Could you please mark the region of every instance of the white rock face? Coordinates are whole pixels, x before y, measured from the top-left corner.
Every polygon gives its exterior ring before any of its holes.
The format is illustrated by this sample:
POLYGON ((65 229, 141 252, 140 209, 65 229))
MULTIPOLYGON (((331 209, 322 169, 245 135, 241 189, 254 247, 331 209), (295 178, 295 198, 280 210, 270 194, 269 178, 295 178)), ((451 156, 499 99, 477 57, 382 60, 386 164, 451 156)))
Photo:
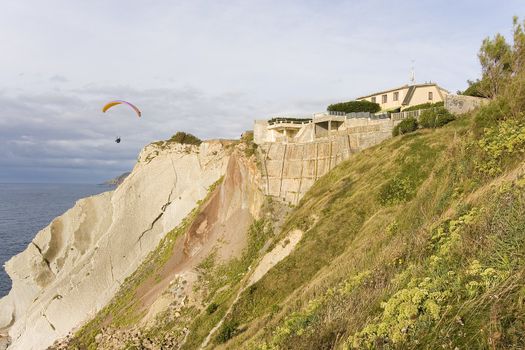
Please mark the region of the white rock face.
POLYGON ((80 200, 69 210, 37 234, 26 250, 9 260, 4 267, 14 283, 9 294, 0 300, 0 335, 8 332, 11 341, 8 350, 44 349, 90 318, 110 300, 126 277, 132 273, 166 233, 176 227, 189 212, 206 196, 208 188, 225 173, 229 157, 222 142, 218 141, 203 142, 200 147, 175 144, 151 144, 143 150, 132 173, 116 190, 80 200))

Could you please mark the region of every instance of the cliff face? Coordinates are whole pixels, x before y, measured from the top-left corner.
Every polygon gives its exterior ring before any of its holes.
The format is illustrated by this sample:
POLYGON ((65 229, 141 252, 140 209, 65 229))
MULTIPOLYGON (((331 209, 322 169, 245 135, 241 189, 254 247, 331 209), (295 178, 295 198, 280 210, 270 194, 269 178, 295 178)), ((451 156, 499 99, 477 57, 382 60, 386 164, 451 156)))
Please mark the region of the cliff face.
POLYGON ((8 349, 43 349, 97 313, 113 296, 126 277, 131 274, 166 233, 178 225, 207 193, 209 187, 225 174, 230 155, 224 141, 203 142, 199 147, 164 143, 151 144, 142 151, 135 167, 129 177, 114 191, 79 200, 74 207, 56 219, 47 227, 40 231, 24 251, 7 262, 5 267, 14 284, 9 294, 0 301, 0 333, 9 334, 11 344, 8 349))
MULTIPOLYGON (((227 283, 230 272, 238 282, 248 265, 246 252, 252 250, 254 237, 264 243, 252 228, 261 214, 264 197, 260 188, 260 176, 253 157, 246 157, 242 145, 232 150, 224 176, 210 191, 205 199, 186 218, 181 225, 167 234, 157 247, 129 277, 112 300, 76 334, 61 340, 54 345, 52 349, 87 348, 94 346, 101 349, 121 349, 133 345, 139 348, 180 348, 186 341, 190 325, 196 322, 199 334, 206 330, 198 321, 198 313, 206 313, 210 301, 216 294, 227 295, 234 293, 238 287, 227 283), (232 264, 236 266, 233 272, 222 267, 232 264)), ((213 316, 219 316, 219 311, 213 316)), ((190 348, 196 348, 194 343, 190 348)))

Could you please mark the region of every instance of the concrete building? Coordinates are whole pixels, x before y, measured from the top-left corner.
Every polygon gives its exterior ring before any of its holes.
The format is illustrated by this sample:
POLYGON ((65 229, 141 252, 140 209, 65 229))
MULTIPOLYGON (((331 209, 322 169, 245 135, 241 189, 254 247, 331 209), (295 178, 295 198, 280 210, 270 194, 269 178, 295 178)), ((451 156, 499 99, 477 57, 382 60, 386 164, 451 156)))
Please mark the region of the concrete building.
POLYGON ((254 139, 256 143, 271 142, 283 142, 285 143, 292 142, 299 137, 301 137, 304 132, 304 126, 311 123, 311 118, 281 117, 275 117, 269 120, 256 120, 254 127, 254 139))
POLYGON ((434 103, 444 101, 445 97, 450 92, 433 83, 426 83, 424 84, 406 85, 396 88, 378 92, 357 98, 356 100, 362 101, 366 100, 367 101, 378 103, 383 111, 393 110, 399 108, 404 109, 412 106, 429 102, 434 103))

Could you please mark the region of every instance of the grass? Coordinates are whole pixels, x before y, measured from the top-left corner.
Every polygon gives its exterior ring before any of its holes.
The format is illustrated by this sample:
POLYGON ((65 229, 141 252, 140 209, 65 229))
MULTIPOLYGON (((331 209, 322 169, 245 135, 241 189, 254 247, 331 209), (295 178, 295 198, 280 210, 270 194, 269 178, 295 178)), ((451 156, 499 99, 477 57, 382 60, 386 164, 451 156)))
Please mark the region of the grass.
MULTIPOLYGON (((525 333, 523 312, 525 296, 523 281, 525 199, 511 179, 504 187, 514 190, 503 190, 493 184, 497 179, 476 170, 477 155, 469 151, 475 137, 471 125, 473 118, 468 116, 435 131, 424 130, 388 141, 353 157, 319 180, 290 215, 280 236, 294 228, 305 229, 304 238, 290 255, 241 296, 228 317, 229 322, 242 325, 243 332, 234 333, 225 348, 282 349, 381 348, 386 349, 435 348, 522 348, 525 333), (353 286, 345 293, 337 292, 347 283, 353 286), (357 276, 367 276, 358 283, 350 283, 357 276), (404 181, 404 186, 397 186, 397 181, 404 181)), ((512 170, 516 163, 503 161, 501 174, 512 170)))

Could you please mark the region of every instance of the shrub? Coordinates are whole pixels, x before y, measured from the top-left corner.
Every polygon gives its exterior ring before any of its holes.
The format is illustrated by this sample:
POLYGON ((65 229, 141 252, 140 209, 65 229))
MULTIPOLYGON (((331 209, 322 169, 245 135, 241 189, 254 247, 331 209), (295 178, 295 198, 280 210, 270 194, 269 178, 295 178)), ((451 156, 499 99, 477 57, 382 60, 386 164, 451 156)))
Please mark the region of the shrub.
POLYGON ((206 310, 208 315, 212 314, 218 309, 219 305, 217 303, 213 302, 207 307, 207 309, 206 310))
POLYGON ((255 154, 257 148, 257 144, 254 143, 254 135, 253 131, 245 131, 241 136, 241 140, 246 146, 244 150, 246 157, 250 157, 254 154, 255 154))
POLYGON ((498 123, 493 127, 485 129, 483 137, 478 141, 478 145, 482 152, 482 158, 476 161, 478 170, 486 175, 493 176, 500 174, 507 163, 512 161, 515 156, 525 152, 525 123, 510 119, 498 123))
POLYGON ((417 122, 416 118, 411 117, 403 120, 397 125, 395 126, 393 130, 392 135, 395 136, 406 134, 414 131, 417 130, 418 126, 418 122, 417 122))
POLYGON ((183 132, 178 132, 172 136, 168 141, 169 142, 173 142, 182 144, 199 145, 203 142, 197 137, 189 133, 183 132))
POLYGON ((469 85, 467 89, 462 92, 458 90, 458 95, 472 96, 475 97, 487 97, 482 93, 481 83, 479 79, 475 81, 471 81, 469 80, 467 81, 469 85))
POLYGON ((329 105, 327 109, 329 111, 335 111, 348 113, 357 112, 366 112, 375 113, 381 110, 379 104, 373 102, 367 101, 349 101, 347 102, 338 103, 329 105))
POLYGON ((239 326, 238 322, 234 321, 226 321, 222 326, 216 338, 217 343, 224 343, 226 342, 235 336, 238 330, 238 326, 239 326))
POLYGON ((409 178, 404 178, 394 177, 389 181, 381 187, 379 194, 379 200, 381 204, 386 205, 393 205, 404 202, 408 199, 414 194, 416 190, 415 186, 409 178))
POLYGON ((490 128, 496 126, 498 122, 503 120, 510 115, 510 108, 508 103, 504 98, 499 98, 480 108, 475 115, 474 120, 474 132, 478 137, 483 134, 485 129, 490 128))
POLYGON ((444 102, 442 100, 441 102, 431 103, 431 102, 415 105, 402 110, 405 111, 412 111, 416 110, 425 109, 436 107, 442 107, 444 106, 444 102))
POLYGON ((424 128, 437 128, 442 126, 454 120, 455 119, 454 115, 449 112, 443 107, 439 107, 437 108, 433 108, 422 112, 419 120, 419 124, 424 128))

